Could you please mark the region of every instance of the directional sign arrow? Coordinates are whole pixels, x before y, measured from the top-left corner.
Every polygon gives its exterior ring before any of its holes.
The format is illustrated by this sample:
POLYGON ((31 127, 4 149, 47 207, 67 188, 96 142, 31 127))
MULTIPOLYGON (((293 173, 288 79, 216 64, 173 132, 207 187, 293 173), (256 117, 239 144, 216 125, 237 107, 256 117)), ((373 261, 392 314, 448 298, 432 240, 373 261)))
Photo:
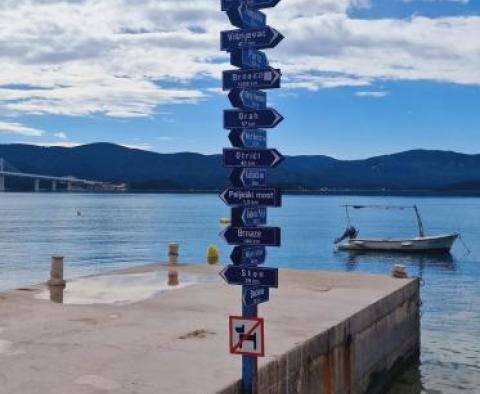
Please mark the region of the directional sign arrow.
POLYGON ((281 193, 279 189, 273 188, 251 188, 247 189, 243 188, 229 188, 219 195, 226 205, 231 206, 254 207, 260 206, 265 207, 280 207, 282 202, 281 193))
POLYGON ((244 290, 242 300, 244 305, 249 306, 257 305, 262 303, 269 302, 269 288, 260 286, 250 286, 244 290))
POLYGON ((263 69, 233 70, 223 71, 223 90, 238 89, 272 89, 280 87, 281 79, 281 70, 268 67, 263 69))
POLYGON ((270 109, 258 110, 224 110, 224 129, 264 128, 274 128, 284 119, 283 116, 274 109, 268 108, 270 109))
POLYGON ((232 105, 237 108, 244 109, 266 109, 267 103, 267 95, 265 92, 257 90, 233 89, 229 92, 228 97, 232 105))
POLYGON ((247 48, 232 51, 230 56, 232 65, 242 68, 265 68, 269 66, 269 62, 266 54, 258 50, 247 48))
POLYGON ((281 229, 277 227, 234 227, 230 226, 221 234, 228 244, 242 246, 275 246, 279 247, 281 244, 281 229))
POLYGON ((250 168, 243 169, 239 168, 235 168, 232 172, 229 179, 234 187, 242 188, 245 187, 258 187, 265 186, 266 182, 266 170, 262 169, 248 169, 250 168))
POLYGON ((221 4, 222 8, 221 7, 222 11, 226 11, 232 7, 238 7, 242 2, 248 7, 254 9, 258 9, 275 7, 281 0, 222 0, 221 4))
POLYGON ((224 167, 245 168, 273 168, 280 164, 285 158, 275 149, 251 149, 227 148, 223 150, 223 163, 224 167))
POLYGON ((261 49, 274 48, 283 40, 284 36, 276 30, 268 26, 259 29, 235 30, 225 31, 221 32, 221 50, 230 52, 235 50, 244 48, 261 49))
POLYGON ((231 265, 229 265, 220 272, 220 276, 229 284, 234 285, 247 285, 264 286, 278 288, 278 268, 260 267, 246 267, 231 265))
POLYGON ((265 246, 251 246, 247 247, 243 246, 236 246, 231 253, 230 258, 233 263, 237 265, 260 265, 264 263, 266 259, 267 254, 265 246))
POLYGON ((236 7, 232 7, 227 10, 227 14, 231 23, 235 26, 244 29, 256 28, 260 28, 265 27, 266 23, 266 16, 263 12, 255 10, 249 9, 245 4, 241 3, 236 7))
POLYGON ((242 208, 238 207, 236 208, 232 208, 232 215, 231 217, 233 226, 240 227, 244 226, 249 227, 267 225, 267 208, 262 207, 246 208, 242 208))
POLYGON ((234 147, 242 148, 265 149, 267 145, 267 134, 266 130, 258 129, 233 129, 229 134, 229 139, 231 143, 234 147))

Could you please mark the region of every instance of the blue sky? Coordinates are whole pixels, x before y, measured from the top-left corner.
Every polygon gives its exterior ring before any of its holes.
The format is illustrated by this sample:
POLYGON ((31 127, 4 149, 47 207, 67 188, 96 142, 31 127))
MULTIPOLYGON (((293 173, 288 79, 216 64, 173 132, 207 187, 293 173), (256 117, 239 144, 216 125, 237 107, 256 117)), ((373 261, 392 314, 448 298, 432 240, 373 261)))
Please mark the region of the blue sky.
MULTIPOLYGON (((48 146, 55 145, 71 146, 98 141, 106 141, 163 152, 193 151, 212 154, 228 145, 227 132, 221 128, 222 110, 228 107, 228 99, 219 91, 221 70, 229 68, 226 56, 218 50, 218 32, 230 27, 213 0, 143 0, 140 6, 124 0, 41 1, 37 0, 4 1, 0 7, 0 18, 6 22, 0 33, 0 143, 24 142, 48 146)), ((325 154, 348 160, 416 148, 452 150, 480 154, 480 5, 477 1, 337 0, 283 0, 277 8, 267 10, 270 24, 287 36, 277 49, 268 52, 273 65, 281 67, 284 73, 284 89, 269 92, 269 102, 287 118, 278 128, 268 132, 270 144, 287 154, 325 154)))

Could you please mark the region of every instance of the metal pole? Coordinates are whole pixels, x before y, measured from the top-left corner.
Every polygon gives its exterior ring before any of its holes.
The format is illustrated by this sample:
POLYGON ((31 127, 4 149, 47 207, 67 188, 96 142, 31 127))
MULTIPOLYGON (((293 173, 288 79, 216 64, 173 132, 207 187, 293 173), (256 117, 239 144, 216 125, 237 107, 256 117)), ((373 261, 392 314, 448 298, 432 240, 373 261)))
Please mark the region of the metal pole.
POLYGON ((418 227, 419 229, 419 237, 422 238, 425 236, 424 228, 422 220, 418 209, 416 205, 413 206, 416 215, 418 227))
MULTIPOLYGON (((242 384, 243 394, 258 394, 257 382, 258 366, 257 357, 246 356, 242 356, 242 384)), ((257 317, 258 313, 258 306, 246 306, 242 303, 242 315, 245 317, 257 317)), ((242 299, 243 299, 248 288, 247 286, 242 286, 242 299)))

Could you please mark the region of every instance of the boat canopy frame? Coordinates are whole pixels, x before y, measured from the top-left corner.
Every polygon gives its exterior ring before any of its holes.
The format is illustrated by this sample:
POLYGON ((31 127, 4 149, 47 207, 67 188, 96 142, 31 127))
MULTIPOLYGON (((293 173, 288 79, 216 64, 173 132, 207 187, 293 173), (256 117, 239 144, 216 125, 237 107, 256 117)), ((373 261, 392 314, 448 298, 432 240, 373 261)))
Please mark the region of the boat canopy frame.
POLYGON ((346 211, 346 215, 348 224, 351 225, 351 222, 349 210, 350 208, 357 209, 387 209, 385 210, 392 209, 397 209, 401 210, 410 209, 414 210, 416 217, 418 229, 418 236, 423 239, 425 236, 424 226, 417 205, 382 205, 374 204, 376 205, 353 204, 346 204, 341 206, 344 207, 346 211))

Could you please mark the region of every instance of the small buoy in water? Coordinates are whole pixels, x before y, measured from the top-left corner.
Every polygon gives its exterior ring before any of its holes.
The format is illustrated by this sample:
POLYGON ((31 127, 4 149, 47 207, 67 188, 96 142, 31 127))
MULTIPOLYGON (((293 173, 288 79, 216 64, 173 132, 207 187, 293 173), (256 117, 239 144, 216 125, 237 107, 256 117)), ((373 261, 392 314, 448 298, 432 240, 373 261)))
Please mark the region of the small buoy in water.
POLYGON ((219 252, 217 247, 212 245, 208 248, 207 256, 208 264, 209 264, 213 265, 218 264, 219 258, 219 252))
POLYGON ((220 221, 221 224, 229 225, 231 222, 232 221, 228 218, 221 218, 220 221))
POLYGON ((77 210, 76 214, 77 212, 77 216, 82 216, 82 215, 81 211, 77 210))

